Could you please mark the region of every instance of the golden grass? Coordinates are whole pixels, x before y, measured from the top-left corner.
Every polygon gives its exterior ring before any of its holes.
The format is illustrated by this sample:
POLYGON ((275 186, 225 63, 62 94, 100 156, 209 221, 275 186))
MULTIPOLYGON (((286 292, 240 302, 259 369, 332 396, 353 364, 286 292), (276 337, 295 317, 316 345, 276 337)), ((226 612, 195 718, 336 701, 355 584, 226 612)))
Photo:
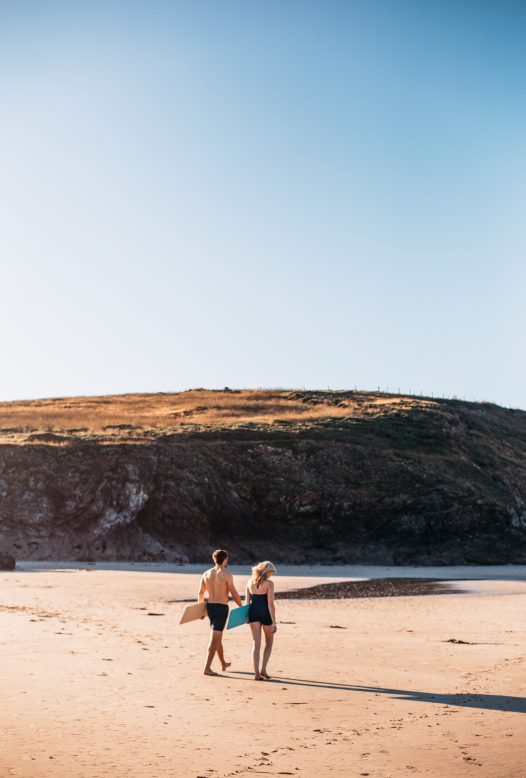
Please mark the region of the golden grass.
POLYGON ((244 424, 273 425, 281 421, 306 425, 330 418, 357 418, 397 411, 404 407, 429 406, 431 401, 411 397, 358 392, 310 392, 279 390, 216 391, 199 389, 180 393, 133 394, 96 397, 74 397, 0 403, 0 442, 27 442, 28 436, 48 432, 74 438, 125 439, 130 436, 167 434, 183 430, 190 425, 213 429, 226 428, 244 424))

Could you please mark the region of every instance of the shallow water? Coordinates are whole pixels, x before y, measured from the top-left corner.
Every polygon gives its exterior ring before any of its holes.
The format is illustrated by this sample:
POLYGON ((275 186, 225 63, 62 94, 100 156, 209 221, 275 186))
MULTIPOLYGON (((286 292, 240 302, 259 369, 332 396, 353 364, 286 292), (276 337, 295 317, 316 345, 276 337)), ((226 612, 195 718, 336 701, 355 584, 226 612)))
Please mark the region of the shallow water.
MULTIPOLYGON (((526 581, 526 565, 505 565, 431 566, 341 565, 277 565, 279 574, 283 576, 348 579, 395 578, 433 578, 449 580, 485 580, 526 581)), ((26 572, 90 569, 160 573, 199 574, 205 569, 206 564, 195 564, 112 562, 87 563, 67 561, 53 562, 17 561, 17 571, 26 572)), ((234 575, 246 575, 250 569, 250 565, 231 565, 229 568, 234 575)))

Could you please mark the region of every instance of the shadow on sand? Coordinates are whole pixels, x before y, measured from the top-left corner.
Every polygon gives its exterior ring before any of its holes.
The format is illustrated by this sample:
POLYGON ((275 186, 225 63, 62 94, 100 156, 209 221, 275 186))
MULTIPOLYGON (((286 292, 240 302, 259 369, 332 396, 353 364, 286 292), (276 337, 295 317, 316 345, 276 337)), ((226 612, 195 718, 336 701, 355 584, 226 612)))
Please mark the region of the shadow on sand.
MULTIPOLYGON (((265 682, 283 685, 300 686, 358 693, 362 692, 372 695, 386 694, 395 699, 416 702, 422 702, 468 708, 491 710, 519 713, 526 713, 526 698, 504 695, 457 693, 452 694, 423 692, 371 686, 354 685, 305 679, 301 679, 279 676, 265 682)), ((252 678, 253 673, 243 672, 233 673, 227 677, 246 676, 252 678)), ((250 680, 247 678, 237 678, 237 680, 250 680)))

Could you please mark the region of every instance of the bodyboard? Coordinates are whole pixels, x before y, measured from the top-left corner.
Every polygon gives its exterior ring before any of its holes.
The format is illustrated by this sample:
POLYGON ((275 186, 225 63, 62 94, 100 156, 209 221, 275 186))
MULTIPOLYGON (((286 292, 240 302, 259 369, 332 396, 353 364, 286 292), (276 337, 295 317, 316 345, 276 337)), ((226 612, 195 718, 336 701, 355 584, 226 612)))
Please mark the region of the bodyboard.
POLYGON ((251 605, 247 604, 230 610, 227 625, 227 629, 231 629, 242 625, 248 623, 249 617, 249 610, 250 606, 251 605))
POLYGON ((181 617, 179 624, 183 624, 191 621, 198 620, 202 618, 207 615, 207 610, 206 603, 195 603, 186 607, 181 617))

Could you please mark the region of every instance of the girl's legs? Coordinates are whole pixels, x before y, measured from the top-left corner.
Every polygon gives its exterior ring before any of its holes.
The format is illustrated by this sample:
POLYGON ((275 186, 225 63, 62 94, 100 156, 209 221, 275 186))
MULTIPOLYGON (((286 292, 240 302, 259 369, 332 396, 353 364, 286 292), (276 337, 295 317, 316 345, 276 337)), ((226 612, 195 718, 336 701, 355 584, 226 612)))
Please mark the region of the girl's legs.
POLYGON ((259 668, 260 660, 261 636, 261 623, 257 622, 251 622, 250 625, 253 637, 253 658, 254 666, 255 680, 261 680, 259 668))
POLYGON ((265 635, 265 646, 263 654, 263 659, 261 669, 261 675, 267 676, 267 665, 272 651, 273 643, 274 636, 273 627, 269 627, 263 626, 263 630, 265 635))

